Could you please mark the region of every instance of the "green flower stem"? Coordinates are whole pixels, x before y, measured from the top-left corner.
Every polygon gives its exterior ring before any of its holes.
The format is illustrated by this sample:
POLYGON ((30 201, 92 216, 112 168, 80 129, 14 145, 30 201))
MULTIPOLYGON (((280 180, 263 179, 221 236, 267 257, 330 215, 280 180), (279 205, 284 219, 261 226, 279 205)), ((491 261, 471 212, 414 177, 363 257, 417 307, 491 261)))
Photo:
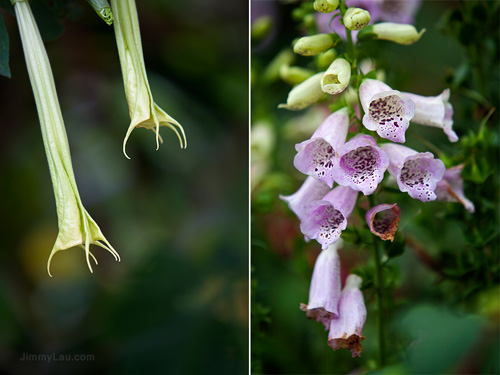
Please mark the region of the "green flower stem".
POLYGON ((375 244, 373 245, 375 265, 375 276, 374 280, 376 292, 377 316, 377 327, 379 346, 379 357, 378 359, 380 369, 385 365, 385 355, 384 320, 383 293, 383 277, 381 261, 381 249, 383 255, 383 245, 380 244, 380 241, 376 240, 375 244))
POLYGON ((31 11, 28 1, 20 0, 11 0, 13 4, 19 29, 27 67, 39 117, 43 140, 53 186, 57 210, 59 232, 47 264, 47 269, 50 276, 50 265, 52 257, 59 251, 78 246, 85 250, 87 263, 90 270, 92 272, 90 257, 97 263, 96 259, 90 251, 90 245, 94 244, 107 250, 118 260, 120 259, 118 254, 105 238, 98 226, 85 209, 79 195, 72 167, 69 145, 49 60, 35 20, 31 11))

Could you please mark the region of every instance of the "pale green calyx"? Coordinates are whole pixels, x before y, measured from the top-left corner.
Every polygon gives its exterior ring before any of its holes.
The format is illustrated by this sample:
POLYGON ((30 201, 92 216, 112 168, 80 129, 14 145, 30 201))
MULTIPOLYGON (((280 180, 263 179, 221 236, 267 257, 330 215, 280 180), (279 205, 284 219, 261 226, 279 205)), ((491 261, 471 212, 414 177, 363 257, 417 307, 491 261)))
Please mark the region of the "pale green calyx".
POLYGON ((186 148, 187 144, 185 133, 181 125, 172 117, 165 112, 154 102, 147 77, 142 48, 137 10, 135 0, 110 0, 115 18, 114 23, 115 34, 119 55, 125 90, 131 121, 123 143, 123 152, 128 159, 125 149, 126 143, 132 131, 139 126, 155 131, 157 150, 162 139, 159 132, 159 126, 166 126, 175 132, 179 140, 181 148, 186 148))
POLYGON ((349 83, 351 75, 351 67, 348 61, 342 58, 336 58, 324 74, 321 80, 321 88, 323 92, 333 95, 338 94, 345 90, 349 83))
POLYGON ((109 4, 107 0, 87 0, 88 2, 93 8, 96 12, 108 25, 112 25, 113 21, 113 15, 109 4))
POLYGON ((313 6, 316 11, 323 13, 329 13, 334 11, 338 8, 339 4, 339 0, 315 0, 313 6))
POLYGON ((333 44, 333 40, 329 34, 319 34, 300 38, 295 44, 293 48, 295 53, 305 56, 314 56, 329 49, 333 44))
POLYGON ((323 96, 323 92, 321 88, 320 82, 324 72, 320 72, 310 77, 301 83, 296 86, 290 91, 288 95, 286 104, 279 104, 277 108, 283 108, 291 110, 300 110, 305 108, 309 106, 317 101, 323 96))
POLYGON ((364 28, 369 24, 370 20, 370 13, 366 10, 359 8, 352 7, 348 8, 343 18, 344 24, 347 29, 352 30, 360 30, 364 28))
POLYGON ((85 209, 79 195, 72 167, 69 146, 50 65, 46 51, 33 15, 27 1, 13 1, 30 80, 34 95, 40 122, 44 145, 48 161, 56 202, 59 232, 48 260, 47 269, 50 276, 50 264, 54 255, 59 251, 78 246, 85 250, 87 265, 92 273, 90 258, 97 262, 90 250, 91 243, 107 250, 119 261, 120 257, 106 239, 98 226, 85 209))
POLYGON ((370 34, 374 34, 374 38, 377 39, 392 41, 393 42, 404 45, 410 45, 418 41, 426 30, 422 29, 419 33, 414 26, 410 24, 403 24, 387 22, 371 25, 363 30, 362 33, 370 34))

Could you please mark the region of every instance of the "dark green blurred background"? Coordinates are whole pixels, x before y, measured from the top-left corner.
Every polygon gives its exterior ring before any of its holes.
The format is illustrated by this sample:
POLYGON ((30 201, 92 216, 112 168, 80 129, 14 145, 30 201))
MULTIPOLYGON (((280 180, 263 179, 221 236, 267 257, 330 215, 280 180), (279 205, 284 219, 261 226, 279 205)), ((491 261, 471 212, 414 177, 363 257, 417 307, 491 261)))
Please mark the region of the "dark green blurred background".
MULTIPOLYGON (((295 38, 303 35, 304 29, 295 17, 297 8, 308 9, 300 2, 261 2, 257 0, 251 2, 262 14, 271 14, 273 23, 267 38, 252 41, 252 173, 259 178, 252 178, 251 254, 252 268, 252 372, 258 374, 498 374, 500 365, 499 210, 499 128, 498 1, 422 1, 415 22, 417 29, 427 29, 417 44, 404 46, 384 41, 365 42, 361 56, 376 58, 378 69, 384 70, 387 83, 394 89, 429 96, 439 95, 446 87, 451 87, 451 102, 454 107, 454 128, 461 140, 451 144, 441 130, 412 124, 407 133, 407 145, 421 152, 430 151, 443 159, 448 167, 463 163, 465 195, 475 204, 476 212, 470 215, 459 203, 430 202, 423 204, 396 190, 377 194, 378 203, 397 202, 401 209, 401 220, 393 247, 386 246, 384 274, 386 343, 386 368, 376 370, 378 351, 375 296, 373 285, 374 262, 371 248, 359 240, 359 232, 372 241, 361 210, 355 211, 342 237, 346 242, 340 252, 344 277, 355 268, 363 273, 365 302, 368 310, 361 358, 352 358, 348 350, 333 351, 327 344, 327 333, 321 324, 307 319, 298 304, 306 303, 314 261, 321 250, 317 241, 306 243, 299 229, 299 220, 277 196, 293 194, 306 178, 293 167, 294 145, 308 139, 325 116, 316 106, 296 112, 276 108, 279 103, 284 103, 291 86, 279 79, 275 57, 290 46, 295 38), (485 118, 492 107, 496 108, 490 118, 485 118), (474 74, 477 66, 482 74, 474 74)), ((314 58, 295 55, 290 64, 315 69, 314 58)), ((360 206, 367 207, 368 199, 360 195, 360 206)))
POLYGON ((180 150, 174 132, 162 127, 163 145, 156 151, 154 133, 143 129, 134 130, 126 147, 131 160, 122 155, 122 143, 129 121, 113 28, 106 25, 83 0, 50 2, 58 17, 46 12, 38 0, 33 3, 49 54, 68 135, 77 182, 84 205, 123 260, 117 264, 106 250, 92 249, 100 264, 89 274, 82 249, 73 249, 58 253, 52 261, 52 279, 46 274, 46 263, 57 234, 57 219, 51 182, 34 101, 26 69, 15 18, 4 12, 10 38, 12 79, 0 78, 0 373, 77 374, 99 373, 110 374, 162 373, 169 374, 239 374, 248 372, 248 2, 227 0, 182 2, 153 0, 137 1, 147 73, 155 101, 183 125, 188 139, 187 150, 180 150), (20 361, 22 354, 93 355, 93 360, 52 362, 20 361))

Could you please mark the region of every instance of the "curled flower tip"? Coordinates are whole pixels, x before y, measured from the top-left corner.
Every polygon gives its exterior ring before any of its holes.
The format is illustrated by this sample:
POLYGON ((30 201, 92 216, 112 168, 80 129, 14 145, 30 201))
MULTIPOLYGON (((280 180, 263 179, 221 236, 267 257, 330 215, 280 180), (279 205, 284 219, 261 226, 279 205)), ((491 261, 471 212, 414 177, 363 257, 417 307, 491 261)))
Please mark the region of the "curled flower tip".
POLYGON ((339 151, 339 161, 333 171, 333 178, 339 185, 348 186, 356 191, 360 191, 365 195, 370 195, 375 191, 378 185, 382 181, 385 172, 389 165, 389 157, 382 149, 378 147, 373 137, 368 135, 358 134, 343 145, 339 151))
POLYGON ((463 180, 461 175, 464 165, 457 165, 446 170, 441 181, 438 182, 435 192, 438 201, 453 202, 458 202, 462 204, 468 212, 473 213, 475 212, 475 205, 465 196, 463 186, 463 180))
POLYGON ((426 30, 422 29, 419 33, 413 25, 388 22, 382 22, 367 27, 358 34, 358 38, 361 38, 365 35, 374 35, 375 39, 385 40, 404 45, 410 45, 418 41, 426 30))
POLYGON ((341 265, 338 253, 338 249, 341 245, 341 239, 337 242, 329 246, 326 250, 322 250, 315 263, 310 286, 308 305, 301 304, 300 309, 306 312, 307 318, 315 320, 324 324, 327 331, 330 325, 330 320, 338 318, 338 305, 341 294, 341 265))
POLYGON ((402 93, 411 99, 415 104, 415 114, 412 121, 417 124, 439 128, 443 130, 450 142, 458 142, 458 137, 452 128, 453 124, 453 107, 449 101, 450 95, 450 89, 445 89, 440 95, 428 97, 409 93, 402 93))
POLYGON ((338 8, 339 4, 339 0, 315 0, 313 5, 314 9, 318 12, 324 13, 328 13, 332 12, 338 8))
POLYGON ((353 357, 360 357, 363 348, 361 342, 366 338, 362 336, 362 331, 366 318, 366 310, 363 295, 360 289, 362 279, 356 275, 349 275, 346 280, 346 284, 342 291, 338 309, 339 313, 338 319, 330 319, 330 329, 328 337, 328 344, 333 350, 337 350, 343 348, 350 350, 353 357))
POLYGON ((371 208, 366 214, 365 218, 371 232, 383 240, 388 240, 393 241, 400 221, 400 207, 396 204, 381 204, 371 208))
POLYGON ((313 201, 319 200, 324 197, 326 193, 330 190, 328 186, 323 182, 310 176, 309 175, 304 182, 297 192, 289 196, 280 195, 279 198, 287 203, 289 207, 301 221, 304 216, 307 214, 306 207, 313 201))
POLYGON ((315 34, 317 35, 308 36, 300 38, 295 44, 293 48, 294 52, 301 55, 306 56, 314 56, 319 54, 327 50, 332 47, 333 43, 332 37, 328 34, 315 34))
POLYGON ((107 0, 87 0, 88 2, 99 16, 99 17, 105 21, 107 25, 112 25, 114 18, 109 4, 107 0))
POLYGON ((412 198, 421 200, 423 202, 432 201, 436 199, 435 191, 437 184, 443 177, 445 170, 444 163, 438 159, 434 159, 433 154, 429 152, 421 153, 404 146, 395 144, 385 144, 380 147, 388 154, 390 162, 388 170, 392 176, 396 179, 399 189, 403 192, 407 192, 412 198))
POLYGON ((332 172, 337 162, 337 156, 338 150, 345 141, 349 126, 349 117, 347 108, 342 108, 327 117, 314 133, 311 138, 295 146, 297 153, 294 159, 294 166, 301 172, 311 176, 326 183, 329 187, 333 187, 333 177, 332 172))
POLYGON ((366 78, 360 86, 359 91, 360 100, 365 113, 362 121, 364 126, 369 130, 376 131, 379 136, 394 142, 401 143, 405 143, 405 133, 415 112, 415 103, 409 98, 398 91, 392 89, 387 85, 380 81, 366 78))
POLYGON ((348 187, 341 186, 337 186, 320 200, 311 202, 306 208, 306 215, 301 221, 300 228, 302 233, 308 238, 317 240, 322 245, 322 249, 326 249, 330 245, 336 242, 339 238, 341 233, 347 226, 347 219, 350 215, 355 205, 358 192, 348 187))
POLYGON ((187 144, 185 134, 182 125, 164 111, 154 102, 146 73, 141 41, 138 17, 135 0, 112 0, 111 3, 114 14, 114 27, 126 95, 131 121, 123 143, 123 154, 130 159, 125 150, 126 144, 133 129, 141 127, 155 131, 157 150, 162 140, 159 134, 160 125, 168 127, 178 136, 181 148, 186 148, 187 144))
POLYGON ((320 82, 325 72, 320 72, 310 77, 296 86, 290 91, 288 95, 286 104, 279 104, 277 108, 283 108, 291 110, 300 110, 305 108, 309 106, 319 100, 323 95, 320 82))
POLYGON ((364 28, 369 24, 370 20, 370 14, 367 10, 359 8, 351 7, 347 9, 347 10, 343 18, 343 21, 346 28, 350 30, 360 30, 364 28))
POLYGON ((351 75, 351 66, 348 61, 342 58, 336 58, 332 63, 324 74, 321 80, 321 88, 323 92, 333 95, 339 94, 345 90, 349 83, 351 75))

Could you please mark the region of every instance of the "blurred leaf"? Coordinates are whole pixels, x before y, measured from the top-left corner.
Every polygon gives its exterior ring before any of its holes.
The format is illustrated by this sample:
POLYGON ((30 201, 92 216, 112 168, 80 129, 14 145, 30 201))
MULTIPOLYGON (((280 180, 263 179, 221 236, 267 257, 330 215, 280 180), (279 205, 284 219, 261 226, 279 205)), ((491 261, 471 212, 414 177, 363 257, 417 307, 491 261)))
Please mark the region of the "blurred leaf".
POLYGON ((5 24, 3 15, 0 11, 0 75, 10 78, 11 74, 9 66, 9 39, 5 24))
POLYGON ((402 328, 415 340, 408 349, 410 373, 417 374, 437 374, 452 370, 452 366, 458 362, 477 342, 484 322, 477 316, 460 316, 442 308, 425 305, 420 305, 410 310, 402 320, 402 328))

